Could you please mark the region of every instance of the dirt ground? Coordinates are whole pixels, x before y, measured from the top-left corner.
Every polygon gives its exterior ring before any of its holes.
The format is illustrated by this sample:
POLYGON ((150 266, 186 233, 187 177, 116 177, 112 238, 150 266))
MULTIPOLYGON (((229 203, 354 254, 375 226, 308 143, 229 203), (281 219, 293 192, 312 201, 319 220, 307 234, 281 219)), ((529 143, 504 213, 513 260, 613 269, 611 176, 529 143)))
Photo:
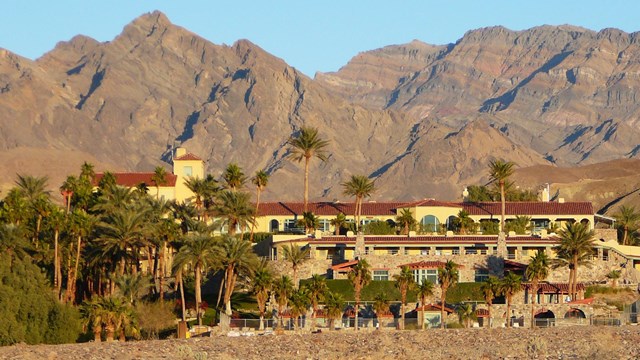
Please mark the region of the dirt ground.
POLYGON ((18 345, 0 348, 0 358, 7 359, 209 359, 523 359, 640 359, 640 327, 634 326, 612 327, 586 327, 560 327, 541 329, 439 329, 403 331, 381 331, 369 330, 356 333, 346 330, 309 334, 264 335, 236 337, 219 336, 181 340, 134 341, 123 343, 93 343, 58 345, 18 345))

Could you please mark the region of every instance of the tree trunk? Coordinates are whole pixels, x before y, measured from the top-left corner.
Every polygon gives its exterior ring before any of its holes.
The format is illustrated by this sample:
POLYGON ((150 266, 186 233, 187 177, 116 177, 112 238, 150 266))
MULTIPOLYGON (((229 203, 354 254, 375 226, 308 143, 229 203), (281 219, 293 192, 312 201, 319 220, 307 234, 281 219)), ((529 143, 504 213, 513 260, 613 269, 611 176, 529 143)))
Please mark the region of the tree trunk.
POLYGON ((501 213, 500 232, 504 234, 505 220, 505 197, 504 184, 504 180, 500 180, 499 183, 500 187, 501 199, 501 213))
POLYGON ((357 332, 358 329, 358 312, 360 301, 360 295, 361 289, 359 285, 355 290, 356 290, 355 293, 355 322, 354 327, 357 332))
POLYGON ((511 327, 511 295, 507 295, 506 297, 507 303, 507 309, 506 313, 507 323, 506 327, 508 328, 511 327))
POLYGON ((309 165, 310 159, 309 157, 305 157, 305 163, 304 174, 305 172, 304 179, 304 204, 303 211, 306 212, 308 211, 308 191, 309 187, 308 185, 309 165))
POLYGON ((536 301, 538 285, 538 281, 534 280, 532 283, 531 290, 532 291, 531 298, 531 328, 533 328, 536 326, 535 323, 535 305, 536 301))
POLYGON ((114 341, 115 325, 111 323, 110 323, 105 326, 106 334, 106 340, 107 342, 111 342, 114 341))
POLYGON ((179 276, 180 291, 181 299, 182 321, 186 321, 186 306, 185 301, 184 286, 182 274, 180 271, 179 276))
POLYGON ((226 277, 226 272, 225 272, 221 281, 218 293, 216 308, 219 308, 221 299, 222 299, 223 291, 225 283, 226 277))
POLYGON ((446 293, 448 291, 444 288, 442 288, 441 309, 441 328, 445 328, 445 319, 444 317, 445 311, 446 293))
POLYGON ((623 230, 623 234, 622 245, 627 245, 628 225, 624 225, 623 230))
POLYGON ((401 324, 400 329, 403 330, 405 329, 405 299, 402 299, 401 308, 401 324))
POLYGON ((101 342, 101 337, 102 327, 100 326, 96 326, 98 327, 94 327, 93 331, 94 335, 94 342, 101 342))
POLYGON ((420 310, 421 319, 420 324, 421 322, 421 328, 423 331, 426 327, 424 316, 425 298, 423 297, 421 297, 421 312, 420 310))
POLYGON ((61 268, 59 252, 59 230, 60 229, 56 228, 54 234, 54 284, 56 291, 56 298, 60 301, 61 285, 61 279, 62 277, 61 272, 61 268))
POLYGON ((492 307, 492 303, 488 303, 488 312, 489 316, 488 325, 489 328, 492 328, 492 310, 491 312, 492 307))
POLYGON ((200 312, 200 305, 202 300, 201 297, 201 270, 200 265, 197 265, 195 269, 195 284, 196 316, 197 314, 198 325, 202 325, 202 318, 200 312))
POLYGON ((166 244, 167 243, 163 242, 161 248, 161 253, 159 257, 159 297, 161 302, 165 301, 164 300, 164 288, 165 266, 165 262, 166 244))
POLYGON ((260 201, 260 197, 261 193, 260 187, 257 187, 256 203, 255 212, 253 216, 253 222, 251 226, 250 238, 250 242, 253 243, 254 234, 255 232, 255 228, 256 218, 258 213, 260 201))

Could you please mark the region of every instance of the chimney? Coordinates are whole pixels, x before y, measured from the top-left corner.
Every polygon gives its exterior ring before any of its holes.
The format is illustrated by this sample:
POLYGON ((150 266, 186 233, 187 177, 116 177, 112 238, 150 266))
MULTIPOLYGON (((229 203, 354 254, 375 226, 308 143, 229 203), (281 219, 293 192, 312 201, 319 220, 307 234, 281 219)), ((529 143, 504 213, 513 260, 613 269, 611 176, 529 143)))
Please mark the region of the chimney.
POLYGON ((469 200, 469 193, 467 187, 465 187, 462 193, 463 201, 464 202, 468 202, 469 200))
POLYGON ((541 193, 541 201, 544 202, 549 202, 550 200, 550 187, 549 183, 545 183, 547 184, 544 184, 541 193))
POLYGON ((175 156, 176 158, 179 157, 186 155, 186 148, 181 147, 177 147, 175 150, 175 156))

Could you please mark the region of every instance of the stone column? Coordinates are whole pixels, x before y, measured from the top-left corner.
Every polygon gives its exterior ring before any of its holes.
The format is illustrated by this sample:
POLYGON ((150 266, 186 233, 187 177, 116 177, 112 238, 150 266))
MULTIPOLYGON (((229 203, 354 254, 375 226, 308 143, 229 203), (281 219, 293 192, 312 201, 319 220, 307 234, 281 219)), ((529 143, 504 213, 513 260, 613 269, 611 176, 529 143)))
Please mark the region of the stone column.
POLYGON ((508 254, 506 239, 506 235, 504 232, 500 232, 498 236, 497 245, 497 256, 499 257, 506 258, 508 254))
POLYGON ((362 232, 359 232, 356 237, 354 253, 354 257, 358 259, 362 258, 365 254, 365 243, 364 236, 362 232))

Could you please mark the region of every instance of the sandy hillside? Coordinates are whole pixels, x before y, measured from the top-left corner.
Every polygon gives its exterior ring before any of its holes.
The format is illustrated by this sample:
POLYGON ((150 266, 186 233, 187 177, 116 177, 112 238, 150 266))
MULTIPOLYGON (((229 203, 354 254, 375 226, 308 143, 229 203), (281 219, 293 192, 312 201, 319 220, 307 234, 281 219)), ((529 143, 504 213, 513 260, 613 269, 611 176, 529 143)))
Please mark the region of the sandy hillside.
POLYGON ((345 330, 318 334, 235 337, 218 336, 210 338, 195 338, 187 340, 139 341, 123 343, 92 343, 50 346, 46 345, 34 346, 20 345, 0 348, 0 358, 17 359, 238 359, 534 359, 640 359, 640 327, 620 327, 559 327, 544 329, 462 329, 415 331, 363 331, 357 334, 345 330))

